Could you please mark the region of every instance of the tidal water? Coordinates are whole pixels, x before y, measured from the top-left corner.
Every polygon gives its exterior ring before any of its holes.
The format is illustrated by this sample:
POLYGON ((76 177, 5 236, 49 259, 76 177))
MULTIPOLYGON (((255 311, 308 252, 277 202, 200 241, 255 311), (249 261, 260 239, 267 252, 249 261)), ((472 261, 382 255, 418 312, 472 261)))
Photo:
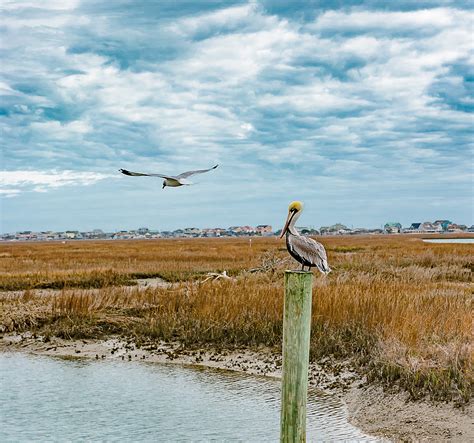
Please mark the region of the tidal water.
POLYGON ((453 243, 470 244, 474 244, 474 238, 449 238, 441 239, 437 238, 439 239, 423 239, 423 242, 430 243, 453 243))
MULTIPOLYGON (((193 368, 174 365, 113 361, 70 360, 33 356, 20 353, 0 353, 0 441, 164 441, 195 441, 258 442, 279 441, 280 381, 268 378, 249 376, 226 371, 193 368)), ((308 441, 376 441, 348 423, 344 408, 337 398, 310 392, 308 403, 308 441)))

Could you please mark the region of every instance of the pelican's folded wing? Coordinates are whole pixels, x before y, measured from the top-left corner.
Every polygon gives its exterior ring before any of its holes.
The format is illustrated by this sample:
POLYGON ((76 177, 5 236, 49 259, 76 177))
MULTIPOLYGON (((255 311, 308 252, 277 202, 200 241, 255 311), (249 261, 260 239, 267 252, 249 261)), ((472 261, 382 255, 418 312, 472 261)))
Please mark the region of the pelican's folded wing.
POLYGON ((325 273, 329 273, 331 270, 328 264, 326 251, 323 245, 316 241, 311 238, 303 236, 292 236, 293 246, 297 253, 299 255, 314 266, 316 266, 321 272, 325 273))
POLYGON ((119 169, 120 172, 126 175, 131 176, 147 176, 158 177, 167 179, 171 179, 174 177, 158 174, 152 174, 133 172, 129 171, 125 169, 119 169))
POLYGON ((212 170, 217 168, 219 166, 217 165, 214 166, 208 169, 198 170, 188 171, 178 175, 176 178, 179 179, 186 178, 193 175, 198 174, 204 173, 212 170))

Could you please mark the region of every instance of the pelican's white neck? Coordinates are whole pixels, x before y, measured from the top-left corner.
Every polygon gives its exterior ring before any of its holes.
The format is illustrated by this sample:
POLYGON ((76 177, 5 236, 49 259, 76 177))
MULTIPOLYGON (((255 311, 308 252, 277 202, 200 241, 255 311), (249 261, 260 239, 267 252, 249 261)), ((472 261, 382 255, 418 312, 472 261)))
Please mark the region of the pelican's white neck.
POLYGON ((298 218, 300 217, 301 211, 299 211, 295 213, 291 219, 291 220, 288 226, 288 232, 289 232, 294 235, 300 235, 295 227, 295 224, 298 218))

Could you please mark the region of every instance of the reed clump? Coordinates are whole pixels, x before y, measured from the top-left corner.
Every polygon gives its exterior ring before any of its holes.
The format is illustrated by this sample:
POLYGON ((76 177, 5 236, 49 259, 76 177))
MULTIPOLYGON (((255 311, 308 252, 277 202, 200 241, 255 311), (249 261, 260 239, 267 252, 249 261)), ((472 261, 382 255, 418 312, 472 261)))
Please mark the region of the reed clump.
MULTIPOLYGON (((65 281, 60 290, 4 292, 0 299, 0 324, 3 331, 33 330, 38 333, 69 338, 98 338, 117 333, 132 338, 138 343, 151 340, 180 341, 184 346, 241 347, 273 347, 277 353, 282 345, 283 273, 288 264, 286 251, 276 239, 253 239, 251 247, 246 240, 236 239, 135 242, 105 242, 77 243, 64 250, 62 244, 34 245, 33 252, 22 245, 0 246, 0 258, 6 263, 0 281, 7 287, 27 275, 36 275, 38 280, 65 281), (143 289, 129 284, 134 278, 161 277, 176 284, 143 289), (206 272, 220 272, 225 270, 235 279, 201 282, 206 272), (98 283, 86 288, 73 285, 85 275, 94 277, 98 283)), ((386 237, 324 238, 333 272, 326 277, 315 275, 311 345, 311 358, 349 359, 367 378, 368 382, 382 382, 388 387, 405 389, 414 400, 428 395, 435 400, 453 400, 460 404, 468 402, 472 395, 472 246, 453 244, 425 244, 415 237, 386 237)))

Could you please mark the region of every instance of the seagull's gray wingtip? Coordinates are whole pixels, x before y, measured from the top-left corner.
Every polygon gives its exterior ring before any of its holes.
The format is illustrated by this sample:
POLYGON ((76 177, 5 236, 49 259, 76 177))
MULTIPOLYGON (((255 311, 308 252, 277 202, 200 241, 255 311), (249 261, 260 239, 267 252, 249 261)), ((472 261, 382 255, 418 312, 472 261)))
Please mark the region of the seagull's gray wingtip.
POLYGON ((212 169, 216 169, 219 165, 220 164, 216 164, 212 169))

